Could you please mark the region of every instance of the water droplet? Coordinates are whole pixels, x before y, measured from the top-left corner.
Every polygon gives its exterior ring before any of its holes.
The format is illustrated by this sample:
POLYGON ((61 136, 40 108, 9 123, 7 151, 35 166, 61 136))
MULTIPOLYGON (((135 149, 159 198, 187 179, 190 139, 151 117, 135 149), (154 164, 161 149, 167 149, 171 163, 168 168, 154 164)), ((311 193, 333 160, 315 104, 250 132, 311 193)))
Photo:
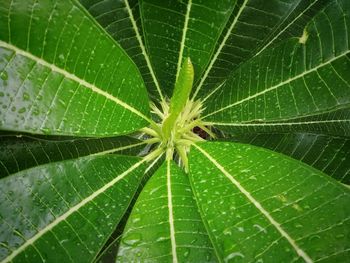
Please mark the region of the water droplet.
POLYGON ((22 113, 26 112, 26 108, 25 107, 21 107, 23 108, 19 109, 18 113, 22 113))
POLYGON ((244 255, 242 253, 238 252, 234 252, 230 254, 224 258, 224 262, 228 262, 232 259, 236 257, 239 257, 244 258, 244 255))
POLYGON ((41 131, 45 134, 50 134, 51 132, 51 130, 47 128, 41 128, 41 131))
POLYGON ((302 229, 303 225, 299 223, 297 223, 296 222, 295 227, 300 229, 301 227, 302 229))
POLYGON ((163 240, 167 240, 170 238, 162 236, 158 238, 157 237, 156 242, 165 241, 163 240))
POLYGON ((140 217, 136 217, 132 219, 132 223, 136 223, 140 221, 142 219, 140 217))
POLYGON ((28 93, 24 92, 22 97, 24 101, 26 101, 30 100, 30 97, 28 93))
POLYGON ((134 247, 141 242, 141 238, 142 238, 141 234, 137 233, 131 233, 129 234, 122 239, 122 242, 126 245, 134 247))
POLYGON ((244 228, 242 227, 238 227, 237 229, 239 230, 237 231, 244 232, 244 228))
POLYGON ((260 232, 262 232, 267 233, 266 229, 261 226, 257 224, 252 225, 257 228, 259 231, 260 232))
POLYGON ((8 73, 6 71, 2 71, 4 72, 1 72, 0 77, 2 80, 7 80, 8 78, 8 73))
POLYGON ((190 252, 190 251, 187 247, 184 251, 183 256, 185 258, 187 258, 189 256, 190 252))
POLYGON ((190 243, 190 244, 194 244, 197 240, 197 238, 194 238, 190 243))
POLYGON ((34 108, 32 112, 33 115, 35 116, 39 115, 40 112, 38 108, 34 108))
POLYGON ((65 55, 61 54, 58 56, 59 59, 63 61, 65 57, 63 56, 65 55))
POLYGON ((225 229, 227 230, 224 230, 223 234, 226 235, 231 235, 232 233, 229 229, 225 229))

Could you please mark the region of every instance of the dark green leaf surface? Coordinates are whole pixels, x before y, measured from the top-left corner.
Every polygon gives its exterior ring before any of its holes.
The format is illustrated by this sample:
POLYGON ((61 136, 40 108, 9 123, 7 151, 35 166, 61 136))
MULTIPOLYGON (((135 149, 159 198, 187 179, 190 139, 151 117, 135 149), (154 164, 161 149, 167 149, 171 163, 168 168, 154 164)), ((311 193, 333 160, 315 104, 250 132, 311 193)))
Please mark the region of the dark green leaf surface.
POLYGON ((150 58, 160 84, 166 95, 170 98, 184 58, 190 57, 193 63, 195 70, 195 81, 198 80, 209 61, 217 41, 232 11, 236 1, 229 0, 219 1, 190 0, 186 1, 160 0, 143 0, 140 5, 145 41, 150 58))
POLYGON ((283 22, 276 28, 275 33, 270 35, 264 42, 259 49, 254 55, 255 56, 259 54, 266 49, 270 48, 286 39, 294 37, 298 37, 302 36, 304 28, 311 19, 321 10, 328 4, 332 1, 330 0, 312 0, 310 1, 300 1, 298 5, 295 5, 293 11, 291 11, 283 22))
POLYGON ((72 139, 60 139, 62 140, 36 138, 27 136, 0 136, 0 178, 20 171, 29 168, 43 164, 48 163, 81 157, 88 155, 95 154, 119 153, 131 155, 137 155, 144 146, 143 142, 134 138, 125 136, 110 138, 104 138, 96 139, 92 138, 72 139))
POLYGON ((222 261, 260 262, 346 262, 350 255, 350 189, 311 167, 289 158, 262 148, 229 142, 208 142, 192 147, 190 157, 190 180, 204 221, 216 251, 222 261))
POLYGON ((1 129, 49 134, 90 136, 121 134, 139 129, 147 124, 148 106, 148 99, 141 75, 134 64, 123 50, 92 20, 78 3, 73 1, 51 1, 47 0, 35 1, 6 1, 1 2, 0 17, 0 118, 1 129))
POLYGON ((3 0, 0 6, 0 261, 5 262, 195 262, 336 262, 348 262, 350 257, 350 190, 348 186, 350 169, 350 0, 28 0, 3 0), (189 153, 189 167, 185 151, 180 151, 173 156, 178 165, 170 159, 173 145, 183 144, 190 147, 190 141, 208 137, 207 128, 226 142, 205 142, 192 145, 189 153), (178 129, 169 137, 167 122, 173 122, 177 116, 193 116, 197 111, 201 113, 189 127, 178 129), (192 113, 181 112, 189 95, 202 109, 194 107, 192 113), (189 74, 181 75, 181 68, 186 58, 191 58, 194 70, 189 74), (185 162, 187 174, 180 168, 179 153, 185 162), (151 120, 148 95, 152 101, 152 112, 157 124, 151 120), (197 134, 196 138, 188 136, 187 128, 197 134), (146 155, 140 158, 116 154, 146 155), (138 136, 142 141, 121 135, 138 136), (174 82, 190 84, 187 88, 174 82))
POLYGON ((158 99, 162 99, 163 96, 160 89, 158 81, 155 76, 153 69, 144 45, 140 16, 139 4, 138 0, 125 0, 121 1, 109 0, 79 0, 82 4, 96 20, 123 48, 136 64, 142 75, 149 92, 151 96, 158 99))
POLYGON ((0 189, 0 259, 4 262, 90 262, 110 235, 123 215, 135 192, 144 170, 144 161, 138 158, 112 155, 105 156, 89 156, 78 159, 35 167, 5 178, 1 180, 0 189))
POLYGON ((318 134, 302 133, 295 133, 291 134, 285 133, 279 133, 277 134, 252 134, 238 135, 232 138, 233 141, 248 143, 253 145, 260 146, 285 154, 312 166, 339 181, 346 184, 350 184, 350 139, 346 137, 338 137, 318 134))
POLYGON ((99 258, 96 258, 96 262, 110 262, 116 258, 121 239, 125 226, 135 204, 139 196, 145 185, 149 179, 158 169, 163 163, 165 158, 159 158, 148 164, 144 174, 141 180, 138 188, 127 210, 119 224, 116 230, 111 237, 109 241, 109 246, 104 248, 104 250, 100 252, 99 258))
POLYGON ((219 90, 206 101, 208 105, 205 118, 229 132, 261 131, 265 132, 282 131, 313 131, 343 135, 349 135, 349 124, 350 82, 349 37, 348 30, 350 23, 350 1, 343 0, 334 2, 316 16, 306 27, 307 37, 300 39, 292 39, 272 49, 267 50, 238 69, 232 75, 219 90))
POLYGON ((205 229, 198 212, 198 209, 194 200, 187 175, 181 170, 172 161, 168 161, 161 166, 148 182, 139 197, 133 209, 124 232, 118 254, 117 262, 212 262, 217 260, 205 229))
POLYGON ((215 51, 204 73, 195 90, 194 97, 198 94, 201 99, 228 78, 231 72, 235 69, 242 63, 255 55, 260 50, 264 48, 270 40, 282 33, 286 29, 281 26, 286 23, 293 15, 295 10, 300 2, 309 2, 311 1, 289 0, 284 1, 278 0, 238 0, 223 33, 217 43, 215 51))
POLYGON ((266 133, 285 132, 295 132, 297 131, 332 135, 337 136, 350 136, 350 109, 343 109, 337 110, 322 114, 318 114, 294 119, 269 122, 265 122, 261 119, 254 120, 243 123, 237 123, 233 122, 229 124, 217 123, 216 124, 219 129, 228 133, 239 134, 247 132, 250 133, 257 133, 262 132, 266 133))

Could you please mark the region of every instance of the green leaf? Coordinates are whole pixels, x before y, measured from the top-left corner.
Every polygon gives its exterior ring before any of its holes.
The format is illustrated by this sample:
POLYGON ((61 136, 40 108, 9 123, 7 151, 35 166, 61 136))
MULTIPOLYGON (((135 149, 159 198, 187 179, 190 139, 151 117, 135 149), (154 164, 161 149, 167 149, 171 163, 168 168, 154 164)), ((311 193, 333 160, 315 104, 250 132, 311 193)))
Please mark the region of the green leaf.
POLYGON ((56 1, 42 0, 39 5, 34 1, 3 1, 0 13, 0 95, 1 108, 0 115, 2 129, 36 133, 87 136, 108 136, 130 132, 145 126, 149 120, 148 99, 140 73, 125 52, 94 22, 76 1, 56 1))
POLYGON ((142 27, 140 17, 139 2, 134 0, 114 1, 116 0, 79 0, 82 4, 103 28, 123 47, 126 52, 133 60, 138 67, 142 75, 147 88, 151 96, 157 99, 163 100, 163 95, 157 80, 144 44, 142 33, 142 27))
POLYGON ((162 128, 166 138, 169 138, 175 122, 180 114, 183 110, 189 98, 191 91, 193 83, 194 75, 194 70, 190 58, 186 58, 182 66, 177 80, 175 86, 170 102, 169 115, 163 124, 162 128))
POLYGON ((166 161, 159 169, 148 182, 139 197, 134 207, 124 231, 118 254, 117 261, 128 262, 144 261, 149 262, 212 262, 217 260, 207 234, 200 218, 196 204, 194 200, 187 175, 182 171, 171 161, 166 161))
POLYGON ((260 53, 266 49, 270 48, 274 45, 283 41, 284 40, 289 38, 301 36, 305 27, 310 20, 321 10, 328 4, 332 1, 330 0, 314 0, 310 1, 300 1, 298 5, 295 5, 293 11, 290 12, 283 22, 276 28, 274 33, 269 36, 264 42, 259 49, 254 55, 255 56, 260 53))
POLYGON ((124 261, 189 262, 346 262, 350 257, 350 188, 344 184, 349 178, 350 96, 350 32, 350 0, 141 0, 26 0, 3 0, 0 6, 0 177, 0 231, 0 262, 85 262, 124 261), (194 71, 182 75, 181 67, 190 56, 194 71), (213 140, 221 134, 227 142, 194 143, 205 139, 213 140), (124 154, 144 155, 143 159, 112 154, 118 150, 124 154), (172 129, 172 137, 166 138, 163 127, 172 129), (171 124, 179 114, 184 117, 175 126, 171 124), (186 174, 174 163, 185 166, 186 174), (120 135, 126 134, 144 141, 120 135))
POLYGON ((274 48, 267 50, 243 65, 231 75, 229 79, 205 102, 208 104, 205 119, 225 130, 231 132, 241 132, 308 131, 313 131, 331 134, 349 135, 349 108, 350 98, 349 94, 350 78, 348 73, 350 69, 349 50, 349 38, 350 10, 349 1, 333 1, 326 9, 318 14, 307 26, 303 37, 289 40, 274 48))
POLYGON ((350 248, 350 205, 350 190, 324 174, 306 165, 277 153, 265 149, 247 145, 227 142, 205 143, 194 145, 190 155, 190 178, 200 211, 216 251, 221 261, 266 262, 298 261, 303 262, 344 262, 348 260, 350 248))
POLYGON ((140 6, 142 22, 146 47, 158 80, 165 94, 170 97, 181 68, 184 58, 190 57, 194 66, 195 72, 195 81, 198 80, 207 65, 214 50, 217 41, 235 5, 236 1, 227 0, 223 1, 209 1, 193 0, 183 1, 161 0, 143 0, 140 6))
POLYGON ((137 155, 141 150, 145 143, 132 137, 125 136, 110 138, 101 138, 97 139, 91 138, 52 139, 49 137, 45 138, 37 138, 26 136, 20 136, 0 136, 0 178, 20 171, 26 169, 43 164, 77 158, 92 154, 99 155, 110 153, 120 153, 132 155, 137 155))
POLYGON ((293 18, 296 14, 296 10, 304 11, 309 7, 311 1, 289 0, 285 1, 273 0, 268 1, 260 0, 238 0, 227 24, 216 46, 216 48, 206 69, 195 90, 194 95, 203 98, 215 88, 216 88, 229 77, 230 73, 244 62, 254 56, 259 52, 280 39, 285 39, 284 33, 294 26, 293 18), (300 7, 306 8, 304 10, 300 7))
POLYGON ((119 224, 116 230, 110 238, 109 242, 107 242, 108 246, 105 246, 103 250, 99 254, 99 255, 94 262, 108 262, 115 258, 117 254, 121 239, 124 228, 135 204, 141 192, 148 180, 153 175, 164 162, 164 158, 158 158, 148 165, 141 180, 138 188, 127 210, 119 224))
POLYGON ((339 181, 345 184, 350 184, 350 139, 346 137, 340 137, 317 134, 303 133, 296 133, 292 134, 284 133, 280 133, 276 134, 247 134, 234 136, 231 140, 247 143, 258 146, 260 146, 285 154, 312 166, 339 181))
POLYGON ((144 161, 138 158, 112 155, 106 156, 89 156, 78 159, 39 166, 2 179, 0 186, 0 245, 0 261, 5 262, 79 262, 83 261, 90 262, 96 255, 123 215, 135 192, 144 170, 144 161))

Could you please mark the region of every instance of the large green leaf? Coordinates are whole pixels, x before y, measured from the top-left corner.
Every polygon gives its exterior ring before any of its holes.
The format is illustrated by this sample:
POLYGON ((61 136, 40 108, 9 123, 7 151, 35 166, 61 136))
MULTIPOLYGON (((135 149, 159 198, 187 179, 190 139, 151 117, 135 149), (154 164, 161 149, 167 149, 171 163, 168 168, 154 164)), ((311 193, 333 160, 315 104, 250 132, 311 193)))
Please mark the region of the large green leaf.
POLYGON ((124 213, 136 190, 144 170, 144 161, 139 158, 111 155, 103 156, 89 156, 73 160, 43 165, 23 171, 0 180, 0 259, 4 262, 83 262, 89 262, 94 258, 101 247, 112 232, 124 213))
POLYGON ((217 1, 190 0, 186 1, 159 0, 143 0, 140 5, 142 22, 146 47, 159 82, 166 95, 170 98, 184 58, 190 57, 193 63, 195 71, 195 80, 199 79, 210 59, 217 41, 229 18, 232 12, 236 2, 231 0, 217 1))
POLYGON ((299 20, 308 16, 299 12, 310 13, 308 9, 312 8, 312 13, 318 11, 324 4, 318 2, 326 2, 322 0, 305 1, 293 0, 282 1, 278 0, 272 0, 268 1, 262 0, 238 0, 224 31, 216 45, 215 51, 204 73, 195 90, 194 97, 198 95, 201 99, 228 78, 230 73, 244 62, 266 48, 280 41, 289 37, 288 33, 296 37, 295 33, 300 32, 294 28, 298 26, 307 23, 299 20))
POLYGON ((171 161, 166 161, 152 177, 146 185, 136 203, 130 216, 123 235, 118 254, 117 261, 126 262, 202 262, 212 262, 217 260, 205 229, 198 212, 198 209, 194 200, 187 175, 182 171, 171 161))
POLYGON ((99 256, 95 262, 111 262, 111 259, 116 259, 121 240, 122 235, 127 222, 129 218, 133 208, 137 200, 145 185, 150 178, 159 168, 163 163, 165 158, 160 157, 156 159, 148 165, 138 187, 133 199, 130 204, 128 208, 120 222, 116 230, 110 238, 108 242, 108 246, 105 246, 104 250, 100 252, 99 256))
POLYGON ((287 133, 279 133, 277 134, 250 134, 238 135, 232 138, 231 140, 248 143, 254 145, 261 146, 292 157, 295 159, 300 160, 331 176, 335 179, 346 184, 350 184, 350 139, 347 137, 340 137, 317 134, 303 133, 295 133, 291 134, 287 133))
POLYGON ((47 0, 33 1, 7 0, 1 2, 0 17, 0 99, 1 106, 0 117, 1 129, 21 131, 36 133, 73 135, 85 136, 112 135, 133 131, 146 125, 148 120, 148 99, 141 75, 134 64, 123 50, 90 17, 76 1, 51 1, 47 0))
POLYGON ((61 139, 37 138, 26 136, 5 136, 0 136, 0 178, 20 171, 32 167, 47 163, 81 157, 93 154, 100 155, 110 153, 120 153, 137 155, 141 150, 145 143, 132 137, 125 136, 110 138, 102 138, 98 139, 90 138, 61 139))
POLYGON ((135 62, 142 75, 149 92, 152 96, 159 99, 164 99, 159 85, 158 80, 157 80, 145 47, 142 32, 142 28, 140 16, 139 4, 138 0, 126 0, 122 1, 108 0, 79 0, 89 12, 124 49, 127 53, 135 62))
POLYGON ((222 261, 263 262, 346 262, 350 256, 350 189, 311 167, 277 153, 265 149, 247 145, 228 142, 208 142, 193 146, 190 156, 190 178, 200 211, 216 251, 222 261))
POLYGON ((312 0, 310 1, 300 1, 298 5, 295 5, 293 11, 291 11, 284 21, 276 28, 274 33, 269 35, 259 47, 254 55, 255 56, 263 51, 284 40, 289 38, 301 36, 305 27, 310 20, 332 0, 312 0))
POLYGON ((350 65, 349 54, 350 2, 345 0, 334 1, 323 11, 318 14, 307 26, 302 37, 298 39, 292 39, 274 48, 268 49, 239 68, 230 77, 206 102, 208 105, 205 118, 229 132, 243 132, 247 131, 256 132, 263 131, 267 132, 278 131, 314 131, 334 134, 349 135, 350 73, 349 75, 350 65))

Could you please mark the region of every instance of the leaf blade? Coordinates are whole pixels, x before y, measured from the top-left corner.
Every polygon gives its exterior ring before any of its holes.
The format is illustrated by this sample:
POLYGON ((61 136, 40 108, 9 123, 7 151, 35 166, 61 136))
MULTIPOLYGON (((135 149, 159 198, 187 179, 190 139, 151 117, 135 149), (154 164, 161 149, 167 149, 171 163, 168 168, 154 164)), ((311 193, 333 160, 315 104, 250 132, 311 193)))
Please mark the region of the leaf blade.
POLYGON ((194 0, 180 2, 168 1, 148 0, 141 3, 141 15, 146 47, 148 52, 157 77, 166 96, 170 98, 184 58, 191 57, 195 70, 195 82, 199 79, 206 66, 209 61, 217 40, 227 21, 234 7, 235 1, 221 1, 219 6, 216 1, 205 2, 194 0))
MULTIPOLYGON (((293 22, 299 22, 299 20, 293 21, 291 25, 287 23, 292 18, 300 11, 309 7, 309 4, 303 1, 288 1, 284 2, 278 1, 271 1, 267 3, 263 1, 256 1, 242 0, 236 2, 234 9, 217 44, 215 51, 212 56, 211 60, 206 69, 194 92, 193 96, 202 98, 208 95, 226 80, 235 69, 266 47, 266 42, 270 40, 273 42, 278 42, 273 38, 280 37, 279 41, 290 37, 283 34, 280 36, 279 34, 288 29, 294 26, 293 22), (285 24, 288 28, 282 28, 285 24)), ((320 10, 325 4, 317 4, 316 11, 320 10)), ((295 37, 298 35, 291 35, 295 37)))
POLYGON ((81 9, 80 5, 69 1, 52 3, 45 1, 39 5, 30 2, 25 5, 12 1, 7 1, 1 11, 1 37, 0 41, 1 51, 0 71, 2 77, 0 81, 1 93, 7 95, 0 98, 5 110, 1 112, 2 124, 2 129, 10 129, 29 132, 62 134, 69 135, 91 136, 112 134, 120 134, 132 131, 145 125, 149 118, 148 99, 139 73, 135 66, 120 47, 115 44, 81 9), (123 124, 114 122, 100 115, 102 111, 112 117, 117 115, 124 116, 123 124), (127 93, 126 87, 140 91, 137 99, 131 99, 127 93), (60 20, 61 16, 67 16, 67 20, 60 20), (20 26, 22 24, 29 24, 28 28, 20 26), (80 36, 87 33, 86 39, 80 36), (110 64, 116 64, 113 69, 110 64), (28 14, 23 17, 22 13, 28 14), (51 9, 51 13, 46 12, 51 9))
POLYGON ((0 178, 7 176, 32 167, 48 163, 72 159, 94 154, 97 155, 113 153, 132 155, 137 155, 141 150, 144 143, 134 138, 125 136, 110 138, 103 138, 99 139, 89 138, 83 138, 79 139, 75 138, 63 138, 58 139, 44 138, 38 138, 26 136, 17 136, 5 135, 0 137, 0 163, 1 169, 0 178))
POLYGON ((307 28, 308 36, 306 43, 302 43, 297 39, 287 41, 272 49, 267 50, 260 55, 250 60, 231 75, 230 79, 220 88, 220 94, 215 94, 207 102, 210 106, 207 112, 207 119, 227 130, 250 130, 271 132, 285 130, 289 126, 288 131, 297 131, 304 130, 308 123, 312 124, 308 130, 327 133, 331 123, 339 124, 340 129, 334 128, 331 134, 348 135, 348 117, 349 97, 347 91, 350 84, 347 72, 349 65, 349 47, 344 43, 348 42, 347 26, 350 9, 346 1, 334 2, 330 4, 312 20, 307 28), (328 33, 332 31, 333 37, 328 33), (325 49, 326 46, 331 48, 325 49))
POLYGON ((188 179, 185 173, 178 168, 172 161, 166 161, 150 179, 144 189, 137 201, 126 226, 121 245, 118 254, 117 261, 130 260, 141 260, 161 261, 170 260, 174 262, 180 261, 201 262, 215 261, 216 259, 209 240, 200 219, 193 197, 191 193, 188 179), (135 240, 138 236, 138 242, 134 245, 131 240, 135 240))
POLYGON ((135 62, 139 69, 142 75, 149 93, 155 98, 164 99, 160 86, 156 77, 149 57, 147 53, 142 34, 142 26, 140 22, 139 3, 135 1, 126 0, 122 1, 93 1, 79 0, 88 11, 101 25, 124 49, 135 62))
POLYGON ((260 146, 290 156, 295 159, 303 162, 321 171, 337 180, 345 184, 349 184, 349 148, 349 139, 346 137, 341 137, 318 134, 302 133, 281 133, 267 134, 263 133, 261 134, 245 134, 234 136, 231 140, 238 142, 248 143, 252 145, 260 146))
POLYGON ((347 257, 348 237, 343 235, 339 240, 331 239, 338 233, 346 233, 350 212, 346 205, 350 197, 349 189, 336 182, 318 171, 275 153, 252 146, 230 143, 208 143, 196 144, 190 155, 190 179, 197 197, 202 217, 207 223, 207 230, 215 237, 214 241, 221 259, 242 259, 246 261, 275 259, 286 260, 300 260, 311 262, 334 256, 339 256, 338 260, 343 260, 347 257), (207 200, 216 200, 216 206, 207 205, 207 200), (309 237, 319 235, 319 241, 309 237), (323 220, 318 220, 321 214, 323 220), (328 246, 331 242, 335 246, 328 246), (318 242, 316 247, 313 242, 318 242), (329 240, 329 244, 323 240, 329 240))
POLYGON ((119 221, 137 188, 143 170, 142 166, 145 161, 137 158, 117 156, 100 156, 94 157, 88 156, 77 160, 45 165, 27 170, 6 178, 2 179, 1 204, 2 228, 2 242, 9 242, 6 250, 2 250, 1 259, 5 262, 16 261, 20 262, 25 257, 34 260, 58 259, 74 261, 81 259, 81 250, 86 252, 85 258, 92 260, 112 231, 115 225, 119 221), (20 204, 15 204, 11 196, 17 196, 16 201, 22 199, 24 204, 32 204, 27 206, 20 204), (111 196, 119 196, 119 204, 111 196), (55 249, 48 254, 46 252, 51 246, 55 249), (129 188, 130 192, 126 197, 124 190, 129 188), (16 240, 16 236, 21 236, 20 240, 14 242, 10 240, 16 240), (103 172, 98 173, 98 168, 104 168, 103 172), (97 181, 95 175, 101 176, 97 181), (17 209, 19 214, 13 212, 17 209), (49 190, 51 195, 46 194, 49 190), (18 216, 17 221, 13 218, 18 216), (96 214, 92 213, 93 208, 96 214), (33 253, 28 252, 34 249, 33 253))

